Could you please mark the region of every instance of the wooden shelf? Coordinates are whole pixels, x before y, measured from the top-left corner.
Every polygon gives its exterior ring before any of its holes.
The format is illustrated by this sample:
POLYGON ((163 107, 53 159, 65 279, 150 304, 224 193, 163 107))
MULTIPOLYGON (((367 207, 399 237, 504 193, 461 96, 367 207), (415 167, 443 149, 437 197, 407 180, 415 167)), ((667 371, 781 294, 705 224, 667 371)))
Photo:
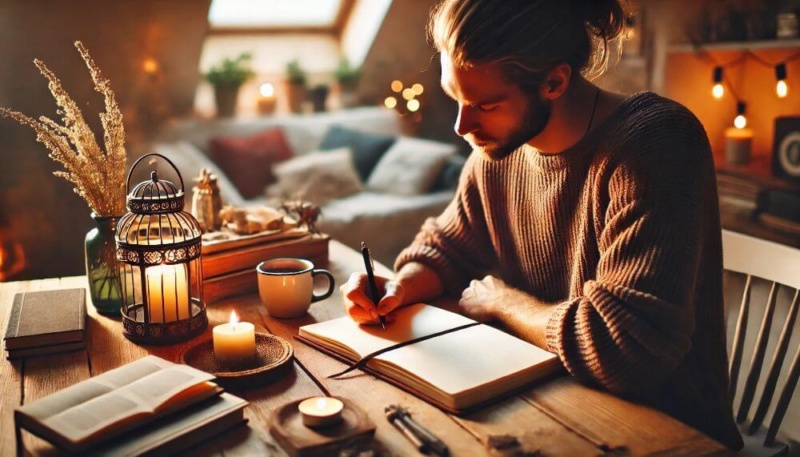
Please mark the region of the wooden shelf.
MULTIPOLYGON (((758 213, 764 209, 757 206, 762 202, 754 202, 750 205, 744 204, 732 204, 729 199, 721 198, 720 205, 721 224, 724 228, 774 242, 800 248, 800 237, 795 233, 768 226, 758 220, 758 213)), ((760 194, 770 190, 778 189, 793 192, 800 194, 800 184, 790 182, 773 176, 771 170, 771 157, 754 156, 748 164, 736 165, 726 163, 723 154, 714 154, 715 164, 717 175, 733 177, 757 188, 760 194)))
POLYGON ((771 49, 783 49, 800 48, 800 39, 777 39, 773 40, 753 41, 720 42, 708 43, 703 43, 698 46, 689 43, 673 44, 668 47, 668 52, 673 53, 682 53, 695 52, 698 48, 710 51, 743 51, 748 50, 753 51, 771 49))

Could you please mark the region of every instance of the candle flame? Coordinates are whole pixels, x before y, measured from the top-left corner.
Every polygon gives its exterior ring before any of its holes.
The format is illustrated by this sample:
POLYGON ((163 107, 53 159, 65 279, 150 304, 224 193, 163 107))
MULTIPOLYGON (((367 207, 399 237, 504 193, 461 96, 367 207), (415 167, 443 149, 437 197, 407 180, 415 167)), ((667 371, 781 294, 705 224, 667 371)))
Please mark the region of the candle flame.
POLYGON ((235 325, 239 323, 239 319, 237 313, 236 315, 235 311, 232 311, 230 317, 230 324, 235 327, 235 325))
POLYGON ((316 407, 321 410, 325 409, 327 403, 325 398, 319 398, 316 403, 316 407))

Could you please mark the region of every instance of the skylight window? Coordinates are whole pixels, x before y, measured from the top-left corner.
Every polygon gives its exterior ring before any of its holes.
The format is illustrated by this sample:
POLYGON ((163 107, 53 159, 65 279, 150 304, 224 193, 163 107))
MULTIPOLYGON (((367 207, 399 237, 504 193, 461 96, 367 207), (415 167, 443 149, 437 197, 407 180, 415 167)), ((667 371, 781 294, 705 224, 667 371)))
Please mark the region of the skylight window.
POLYGON ((333 26, 341 5, 341 0, 212 0, 209 15, 209 21, 212 28, 259 28, 292 27, 328 27, 333 26))

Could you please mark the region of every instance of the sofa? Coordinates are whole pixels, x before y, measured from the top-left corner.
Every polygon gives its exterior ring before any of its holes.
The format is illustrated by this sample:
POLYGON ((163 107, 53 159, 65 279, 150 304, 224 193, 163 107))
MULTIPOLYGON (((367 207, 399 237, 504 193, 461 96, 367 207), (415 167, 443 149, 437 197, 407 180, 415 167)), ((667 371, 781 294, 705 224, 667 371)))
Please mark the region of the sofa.
MULTIPOLYGON (((351 247, 358 249, 362 241, 367 243, 375 260, 391 266, 400 250, 409 244, 426 218, 440 213, 452 199, 464 159, 455 145, 402 135, 401 121, 394 111, 377 107, 364 107, 333 112, 291 116, 258 117, 239 119, 181 120, 171 122, 159 133, 152 150, 170 159, 182 175, 186 191, 187 210, 191 209, 193 179, 205 167, 217 176, 223 203, 239 207, 255 205, 276 206, 282 199, 301 198, 321 206, 321 213, 317 226, 323 232, 351 247)), ((171 176, 168 165, 161 161, 155 167, 166 180, 171 176)))

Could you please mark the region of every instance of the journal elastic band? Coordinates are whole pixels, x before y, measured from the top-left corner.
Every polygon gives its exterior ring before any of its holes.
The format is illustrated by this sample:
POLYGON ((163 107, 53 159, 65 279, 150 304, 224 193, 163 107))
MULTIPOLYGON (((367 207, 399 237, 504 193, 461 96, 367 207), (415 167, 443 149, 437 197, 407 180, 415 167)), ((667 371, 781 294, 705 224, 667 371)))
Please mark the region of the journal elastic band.
POLYGON ((372 359, 377 356, 393 350, 419 342, 463 329, 475 326, 481 324, 478 322, 473 322, 471 323, 459 326, 414 339, 399 343, 395 345, 387 347, 369 354, 363 357, 357 362, 343 371, 327 376, 327 379, 336 378, 357 369, 361 369, 372 359))

